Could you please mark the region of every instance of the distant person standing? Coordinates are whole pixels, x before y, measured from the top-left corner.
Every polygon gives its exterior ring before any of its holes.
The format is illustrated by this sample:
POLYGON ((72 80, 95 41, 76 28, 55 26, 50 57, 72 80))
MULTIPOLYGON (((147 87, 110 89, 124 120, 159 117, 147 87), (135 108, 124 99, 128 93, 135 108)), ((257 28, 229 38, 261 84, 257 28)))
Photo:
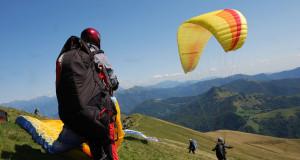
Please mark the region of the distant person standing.
POLYGON ((8 122, 8 115, 6 111, 0 109, 0 123, 4 122, 8 122))
POLYGON ((39 115, 39 109, 37 108, 35 108, 34 113, 35 115, 39 115))
POLYGON ((189 139, 189 145, 188 150, 189 148, 189 153, 191 153, 191 151, 194 155, 197 147, 197 144, 195 140, 189 139))
POLYGON ((226 160, 226 148, 231 149, 229 148, 233 148, 232 146, 226 145, 224 139, 222 137, 218 137, 216 146, 211 150, 216 152, 216 157, 217 155, 218 160, 226 160))

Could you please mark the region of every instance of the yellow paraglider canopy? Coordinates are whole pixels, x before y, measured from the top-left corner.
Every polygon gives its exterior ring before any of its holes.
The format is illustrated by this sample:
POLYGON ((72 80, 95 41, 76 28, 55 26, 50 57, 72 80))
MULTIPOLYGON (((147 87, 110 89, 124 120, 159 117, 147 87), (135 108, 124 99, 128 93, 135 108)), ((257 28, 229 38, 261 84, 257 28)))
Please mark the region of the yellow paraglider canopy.
POLYGON ((178 30, 177 37, 179 54, 182 66, 185 73, 190 72, 197 66, 198 62, 203 50, 212 34, 216 38, 221 45, 225 52, 236 50, 242 46, 247 36, 247 23, 245 18, 239 11, 230 9, 224 9, 200 15, 192 18, 181 24, 178 30))

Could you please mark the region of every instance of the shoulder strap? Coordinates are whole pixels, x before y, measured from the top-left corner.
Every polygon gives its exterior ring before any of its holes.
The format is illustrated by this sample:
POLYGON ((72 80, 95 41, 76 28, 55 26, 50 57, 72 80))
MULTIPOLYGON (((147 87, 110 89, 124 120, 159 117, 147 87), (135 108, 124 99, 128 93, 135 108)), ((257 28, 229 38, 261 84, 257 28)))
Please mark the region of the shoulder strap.
POLYGON ((87 53, 92 61, 93 61, 95 53, 91 52, 87 44, 87 43, 82 40, 80 40, 81 49, 87 53))
POLYGON ((72 36, 68 38, 63 47, 61 50, 61 51, 58 57, 60 57, 61 53, 62 55, 63 53, 73 49, 77 49, 80 48, 80 39, 76 36, 72 36))

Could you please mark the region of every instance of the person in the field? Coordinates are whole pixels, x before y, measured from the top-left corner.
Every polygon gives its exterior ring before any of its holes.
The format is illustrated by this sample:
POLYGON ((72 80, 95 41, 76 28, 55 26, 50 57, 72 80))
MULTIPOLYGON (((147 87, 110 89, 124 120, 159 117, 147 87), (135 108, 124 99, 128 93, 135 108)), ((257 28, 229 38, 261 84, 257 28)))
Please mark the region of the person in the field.
MULTIPOLYGON (((59 108, 59 116, 64 123, 64 127, 56 143, 62 147, 60 144, 70 148, 81 144, 84 140, 88 142, 94 160, 118 160, 118 157, 115 144, 114 131, 114 123, 116 112, 114 104, 111 99, 113 92, 117 89, 119 84, 116 76, 113 72, 111 65, 109 64, 100 44, 101 41, 99 32, 93 28, 88 28, 83 30, 80 38, 73 36, 68 39, 57 59, 56 66, 56 90, 59 108)), ((61 147, 56 147, 58 151, 61 147)))
POLYGON ((216 146, 211 150, 216 152, 216 157, 217 155, 218 160, 226 160, 226 148, 230 149, 233 148, 233 147, 226 144, 225 143, 224 139, 222 137, 218 137, 216 146))

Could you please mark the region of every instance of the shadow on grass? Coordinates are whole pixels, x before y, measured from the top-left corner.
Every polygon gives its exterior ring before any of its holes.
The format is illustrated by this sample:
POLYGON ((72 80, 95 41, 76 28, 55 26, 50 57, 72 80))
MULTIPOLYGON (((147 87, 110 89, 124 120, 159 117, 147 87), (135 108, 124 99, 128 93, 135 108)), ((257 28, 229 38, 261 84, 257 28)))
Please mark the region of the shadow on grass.
POLYGON ((53 155, 41 152, 41 150, 39 149, 35 149, 28 145, 15 145, 15 152, 2 151, 1 158, 1 159, 16 160, 40 160, 38 159, 47 160, 54 160, 52 159, 58 160, 62 160, 63 158, 59 156, 55 155, 53 155))
POLYGON ((144 144, 148 144, 148 141, 144 139, 137 138, 135 137, 128 136, 123 138, 126 140, 133 141, 139 141, 144 144))

